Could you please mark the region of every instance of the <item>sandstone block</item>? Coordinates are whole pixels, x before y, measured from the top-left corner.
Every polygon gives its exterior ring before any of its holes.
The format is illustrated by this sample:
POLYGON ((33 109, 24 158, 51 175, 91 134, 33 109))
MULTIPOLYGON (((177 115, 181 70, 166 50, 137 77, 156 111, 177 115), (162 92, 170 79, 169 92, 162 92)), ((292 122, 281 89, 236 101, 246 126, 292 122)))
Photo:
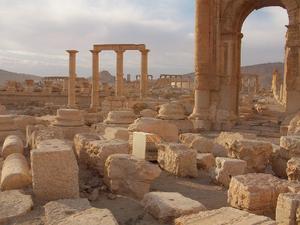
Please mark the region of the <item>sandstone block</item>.
POLYGON ((161 119, 168 120, 183 120, 186 118, 185 111, 182 105, 177 103, 167 103, 160 106, 159 113, 157 117, 161 119))
POLYGON ((10 190, 12 191, 8 191, 0 192, 0 224, 8 224, 14 219, 24 215, 29 212, 32 208, 33 207, 33 203, 32 199, 30 195, 26 195, 21 192, 18 190, 10 190))
POLYGON ((125 154, 116 154, 110 156, 107 160, 105 164, 105 171, 104 180, 112 192, 132 197, 138 199, 142 199, 145 194, 149 192, 151 182, 159 176, 161 172, 160 168, 156 165, 148 162, 142 159, 139 159, 131 155, 125 154))
POLYGON ((140 114, 142 117, 148 117, 155 118, 157 116, 157 112, 151 109, 145 109, 141 111, 140 114))
POLYGON ((202 169, 206 171, 207 171, 213 167, 215 166, 215 156, 214 158, 213 154, 209 153, 198 153, 197 156, 197 167, 198 169, 202 169))
POLYGON ((300 136, 282 136, 280 140, 280 147, 283 149, 287 151, 289 157, 300 157, 300 136))
POLYGON ((138 117, 133 113, 135 112, 129 111, 112 111, 110 112, 109 112, 107 117, 104 122, 104 123, 109 124, 130 124, 134 122, 134 120, 138 117))
POLYGON ((22 154, 18 153, 13 153, 15 154, 10 154, 5 160, 2 168, 1 177, 1 181, 0 185, 2 190, 22 189, 23 188, 30 185, 31 183, 31 176, 29 171, 29 167, 26 159, 22 154))
POLYGON ((286 193, 282 194, 280 194, 277 201, 276 214, 276 222, 280 225, 298 225, 300 221, 300 194, 286 193))
POLYGON ((133 146, 132 155, 136 156, 137 158, 144 159, 148 161, 157 161, 158 153, 157 144, 161 143, 161 139, 158 135, 154 134, 147 133, 141 132, 134 132, 133 135, 133 146))
POLYGON ((134 123, 129 126, 128 130, 132 132, 141 132, 157 134, 159 136, 165 141, 170 142, 178 142, 178 129, 175 125, 170 123, 163 120, 156 119, 152 118, 148 118, 144 117, 146 118, 140 118, 134 121, 134 123))
POLYGON ((2 151, 2 157, 5 158, 9 155, 15 153, 19 153, 23 154, 24 148, 23 142, 21 138, 15 135, 11 135, 7 137, 6 138, 3 144, 2 151))
POLYGON ((300 181, 300 158, 296 157, 295 157, 291 159, 287 162, 287 167, 286 172, 289 180, 292 181, 300 181))
POLYGON ((68 217, 56 225, 58 225, 108 225, 118 225, 118 223, 112 213, 107 209, 90 208, 83 211, 81 211, 68 217))
POLYGON ((270 162, 272 167, 272 171, 276 174, 275 175, 281 178, 287 178, 286 170, 287 168, 287 164, 289 157, 290 156, 286 156, 287 154, 286 150, 285 150, 279 147, 281 146, 275 145, 273 143, 273 152, 271 156, 270 162))
POLYGON ((89 144, 87 148, 88 160, 88 166, 98 171, 100 175, 104 176, 104 172, 105 162, 110 155, 117 154, 129 154, 129 146, 128 142, 120 140, 102 140, 98 141, 93 141, 89 142, 89 144))
POLYGON ((150 192, 143 197, 142 203, 145 209, 145 211, 149 213, 158 220, 163 223, 171 223, 175 219, 181 216, 195 213, 206 210, 205 206, 199 202, 186 197, 178 193, 174 192, 175 193, 167 192, 150 192))
POLYGON ((130 140, 129 139, 129 134, 128 129, 121 127, 107 127, 106 129, 105 127, 105 132, 104 137, 109 140, 114 139, 118 139, 126 141, 130 140))
POLYGON ((82 112, 80 110, 72 109, 58 109, 57 111, 57 115, 53 124, 54 126, 65 127, 77 127, 84 126, 84 120, 82 112))
POLYGON ((257 214, 263 214, 272 213, 275 211, 277 200, 278 194, 288 192, 288 182, 285 180, 283 180, 269 174, 248 174, 244 175, 236 176, 231 179, 228 194, 228 203, 233 207, 251 212, 257 214))
POLYGON ((175 220, 175 225, 222 225, 226 224, 231 225, 276 225, 276 222, 269 218, 264 216, 259 216, 240 210, 229 207, 225 207, 219 209, 208 211, 202 211, 197 214, 187 215, 188 216, 183 216, 175 220))
POLYGON ((180 139, 181 143, 185 144, 190 148, 194 149, 199 153, 212 153, 212 152, 214 145, 213 140, 205 137, 200 134, 185 133, 180 135, 180 139))
POLYGON ((71 215, 84 210, 91 208, 89 201, 86 199, 60 199, 62 200, 52 201, 48 203, 44 206, 45 211, 46 225, 55 225, 59 223, 71 215))
POLYGON ((232 177, 245 174, 246 169, 247 165, 246 161, 242 160, 226 158, 221 157, 217 157, 216 160, 216 167, 213 173, 213 177, 212 177, 216 182, 221 184, 225 186, 225 187, 229 187, 230 182, 232 177))
POLYGON ((252 140, 244 139, 242 140, 234 141, 229 150, 229 155, 231 158, 235 158, 239 159, 244 160, 247 162, 247 171, 250 172, 264 172, 271 158, 271 157, 273 150, 272 144, 267 142, 252 140))
POLYGON ((32 171, 33 191, 36 196, 40 199, 47 200, 55 200, 65 198, 79 198, 78 167, 76 159, 72 146, 68 142, 61 140, 57 140, 48 140, 44 141, 39 144, 38 148, 31 151, 31 165, 32 171))
POLYGON ((185 145, 183 144, 171 143, 169 144, 160 144, 158 148, 158 162, 161 168, 174 175, 182 177, 197 177, 198 175, 197 164, 197 152, 194 150, 190 149, 185 145))

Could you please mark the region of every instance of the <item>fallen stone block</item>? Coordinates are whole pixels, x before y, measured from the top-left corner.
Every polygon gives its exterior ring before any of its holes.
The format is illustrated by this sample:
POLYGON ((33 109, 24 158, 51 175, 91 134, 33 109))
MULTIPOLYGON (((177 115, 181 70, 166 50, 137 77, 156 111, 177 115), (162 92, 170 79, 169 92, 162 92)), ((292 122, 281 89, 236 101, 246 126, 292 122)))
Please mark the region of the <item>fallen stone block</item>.
POLYGON ((93 141, 89 142, 89 144, 87 148, 88 160, 88 166, 98 171, 101 176, 104 176, 105 162, 110 155, 117 154, 129 154, 129 146, 128 142, 120 140, 100 140, 98 141, 93 141))
POLYGON ((168 143, 170 144, 159 144, 158 147, 158 162, 161 168, 174 175, 181 177, 197 177, 198 175, 197 164, 197 153, 195 150, 189 149, 186 145, 182 144, 172 143, 168 143))
POLYGON ((76 159, 71 143, 62 140, 55 140, 47 140, 40 143, 37 149, 33 149, 31 152, 31 163, 32 173, 33 191, 37 198, 44 200, 53 200, 69 198, 79 198, 78 167, 76 159))
POLYGON ((144 117, 138 119, 134 121, 134 123, 129 126, 128 129, 131 132, 140 132, 151 133, 156 134, 161 137, 164 141, 169 142, 178 142, 178 138, 179 132, 177 127, 173 124, 163 120, 151 118, 144 117))
POLYGON ((280 194, 277 201, 276 214, 276 222, 280 225, 298 225, 300 221, 300 194, 286 193, 282 194, 280 194))
POLYGON ((105 164, 105 170, 104 181, 108 186, 113 193, 115 193, 131 197, 138 199, 142 199, 146 193, 148 193, 150 189, 151 182, 157 178, 158 178, 161 172, 160 168, 156 165, 148 162, 142 159, 139 159, 131 155, 125 154, 115 154, 110 156, 107 160, 105 164))
POLYGON ((108 113, 107 117, 104 121, 104 123, 109 124, 130 124, 134 122, 137 117, 134 113, 133 111, 112 111, 108 113))
POLYGON ((213 154, 209 153, 198 153, 197 156, 197 168, 200 169, 207 171, 208 171, 213 167, 215 166, 215 156, 214 158, 213 154))
POLYGON ((22 191, 16 190, 10 190, 12 191, 8 191, 0 192, 0 224, 9 224, 12 220, 24 215, 28 213, 32 209, 33 205, 32 197, 30 195, 26 195, 21 192, 22 191))
POLYGON ((234 141, 229 149, 229 157, 244 160, 247 162, 247 172, 264 172, 271 158, 271 157, 273 150, 272 144, 267 142, 254 140, 242 139, 244 140, 240 140, 234 141))
POLYGON ((280 147, 285 150, 286 150, 289 157, 300 157, 300 136, 282 136, 280 140, 280 147))
POLYGON ((167 192, 150 192, 143 197, 142 203, 144 207, 146 212, 147 212, 157 219, 162 223, 171 223, 175 219, 181 216, 200 212, 206 210, 206 207, 199 202, 186 197, 178 193, 174 192, 175 193, 167 192))
POLYGON ((216 167, 212 173, 212 179, 214 180, 218 183, 223 185, 228 188, 232 177, 245 174, 247 165, 246 161, 242 160, 228 158, 218 157, 216 159, 216 167))
POLYGON ((161 143, 161 139, 158 135, 154 134, 147 133, 141 132, 134 132, 133 135, 133 146, 132 155, 136 156, 137 158, 144 159, 148 161, 157 161, 158 155, 158 151, 157 144, 161 143))
POLYGON ((283 149, 279 147, 281 146, 275 145, 273 143, 273 152, 271 156, 270 162, 272 167, 272 171, 276 174, 275 175, 281 178, 287 178, 286 170, 287 168, 287 163, 289 159, 289 156, 285 156, 288 154, 286 154, 287 152, 283 149))
POLYGON ((140 112, 141 117, 146 117, 155 118, 157 116, 157 112, 151 109, 145 109, 140 112))
POLYGON ((231 179, 228 194, 228 202, 231 206, 239 209, 246 210, 252 213, 259 214, 265 214, 274 213, 275 211, 277 200, 279 194, 288 192, 288 182, 285 180, 283 180, 269 174, 248 174, 244 175, 236 176, 231 179))
POLYGON ((287 167, 286 172, 289 180, 292 181, 300 181, 300 158, 296 157, 295 157, 291 159, 287 162, 287 167))
POLYGON ((185 133, 180 135, 180 139, 181 143, 185 144, 190 148, 194 149, 199 153, 212 153, 214 145, 213 140, 205 137, 200 134, 185 133))
POLYGON ((13 153, 15 154, 10 154, 5 160, 2 169, 1 176, 1 180, 0 187, 1 185, 1 190, 6 190, 21 189, 30 185, 31 185, 31 181, 32 182, 28 164, 26 159, 22 154, 18 153, 13 153))
POLYGON ((129 139, 129 134, 128 129, 121 127, 107 127, 106 129, 105 127, 105 132, 104 137, 109 140, 116 139, 125 140, 123 141, 128 141, 129 139))
POLYGON ((60 199, 62 200, 52 201, 48 203, 44 206, 45 212, 46 225, 55 225, 59 223, 69 216, 77 213, 92 207, 87 199, 60 199))
POLYGON ((2 149, 2 153, 1 153, 3 158, 5 158, 9 155, 15 153, 19 153, 23 154, 24 150, 24 147, 23 142, 21 138, 15 135, 11 135, 7 137, 6 137, 5 141, 4 141, 2 149))
POLYGON ((109 225, 118 225, 118 223, 112 213, 107 209, 90 208, 83 211, 81 211, 68 217, 61 222, 56 225, 59 225, 109 225))
POLYGON ((276 222, 269 218, 264 216, 260 216, 253 214, 240 210, 229 207, 225 207, 219 209, 208 211, 202 211, 196 214, 189 215, 181 217, 175 220, 175 225, 226 225, 224 224, 233 225, 276 225, 276 222))

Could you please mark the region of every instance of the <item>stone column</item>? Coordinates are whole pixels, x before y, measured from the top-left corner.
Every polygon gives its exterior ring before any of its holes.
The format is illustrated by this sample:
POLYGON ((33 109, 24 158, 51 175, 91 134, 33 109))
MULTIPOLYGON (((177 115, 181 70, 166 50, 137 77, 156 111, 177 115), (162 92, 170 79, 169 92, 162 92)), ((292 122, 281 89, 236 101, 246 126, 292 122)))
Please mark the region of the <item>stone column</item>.
POLYGON ((210 23, 211 17, 211 8, 214 1, 208 0, 196 0, 195 37, 195 100, 193 113, 189 118, 193 120, 195 129, 200 130, 207 130, 211 129, 211 124, 209 120, 210 97, 209 78, 211 71, 211 57, 210 50, 211 48, 210 43, 211 31, 210 26, 214 25, 210 23))
POLYGON ((140 86, 140 97, 142 98, 146 96, 148 83, 148 54, 150 50, 146 49, 145 50, 141 50, 141 69, 140 86))
POLYGON ((75 50, 67 50, 67 51, 69 54, 69 75, 68 100, 68 107, 73 108, 77 107, 76 106, 76 89, 75 91, 76 85, 76 54, 79 52, 75 50))
POLYGON ((92 88, 91 99, 91 103, 90 107, 91 111, 96 112, 98 111, 100 105, 99 100, 99 86, 100 78, 99 71, 100 73, 99 66, 99 55, 100 51, 91 50, 90 52, 92 53, 92 88))
POLYGON ((116 67, 117 65, 116 75, 115 92, 117 97, 123 96, 123 83, 124 69, 123 65, 124 53, 126 51, 122 50, 116 50, 117 56, 116 67))

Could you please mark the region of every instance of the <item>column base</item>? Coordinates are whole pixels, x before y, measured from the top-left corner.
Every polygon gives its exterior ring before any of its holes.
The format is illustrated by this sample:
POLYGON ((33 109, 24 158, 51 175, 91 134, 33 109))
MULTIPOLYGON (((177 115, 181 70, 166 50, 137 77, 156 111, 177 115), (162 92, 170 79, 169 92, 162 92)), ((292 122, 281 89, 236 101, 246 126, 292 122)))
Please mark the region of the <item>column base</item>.
POLYGON ((207 120, 202 120, 194 119, 196 120, 191 119, 191 120, 193 124, 194 131, 198 132, 205 131, 210 131, 212 127, 212 125, 211 121, 207 120))

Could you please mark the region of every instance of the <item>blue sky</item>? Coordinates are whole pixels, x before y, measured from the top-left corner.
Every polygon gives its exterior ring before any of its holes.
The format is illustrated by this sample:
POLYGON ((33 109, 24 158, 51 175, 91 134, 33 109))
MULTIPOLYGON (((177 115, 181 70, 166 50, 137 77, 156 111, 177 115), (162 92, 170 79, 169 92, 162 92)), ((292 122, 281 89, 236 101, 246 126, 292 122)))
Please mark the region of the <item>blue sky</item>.
MULTIPOLYGON (((1 32, 0 41, 0 69, 44 75, 64 75, 68 73, 68 56, 63 50, 68 49, 76 49, 80 51, 78 58, 78 74, 86 76, 91 75, 91 55, 89 51, 95 43, 145 43, 151 51, 149 58, 149 70, 150 74, 171 73, 179 74, 193 71, 194 23, 194 0, 188 0, 63 0, 0 0, 0 28, 1 32)), ((247 65, 264 62, 282 61, 283 57, 285 26, 288 22, 286 13, 283 9, 271 7, 252 13, 247 19, 243 28, 244 33, 242 58, 243 64, 247 65)), ((125 73, 138 74, 140 65, 140 54, 136 52, 128 52, 125 56, 125 73)), ((112 51, 101 54, 101 69, 108 70, 114 74, 115 70, 115 55, 112 51)))

